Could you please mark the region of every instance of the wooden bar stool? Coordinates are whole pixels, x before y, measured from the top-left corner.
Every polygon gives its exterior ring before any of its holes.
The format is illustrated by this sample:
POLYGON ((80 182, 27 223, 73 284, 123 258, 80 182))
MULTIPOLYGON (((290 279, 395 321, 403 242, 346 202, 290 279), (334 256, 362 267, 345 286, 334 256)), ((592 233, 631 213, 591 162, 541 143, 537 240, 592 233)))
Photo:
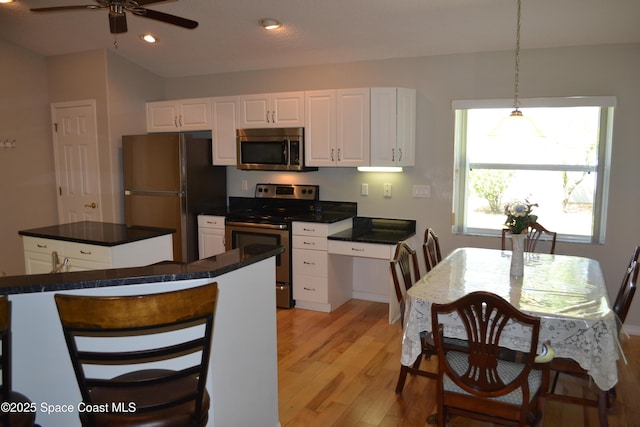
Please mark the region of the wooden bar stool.
POLYGON ((214 317, 218 288, 216 282, 198 287, 155 294, 127 296, 84 296, 56 294, 55 299, 65 338, 84 404, 94 411, 79 413, 82 426, 100 427, 113 426, 125 427, 142 426, 167 427, 203 426, 207 423, 210 398, 205 386, 209 365, 214 317))
POLYGON ((0 401, 19 404, 23 409, 26 406, 28 410, 19 412, 1 411, 0 426, 5 427, 35 426, 36 410, 35 404, 30 401, 26 396, 12 389, 11 352, 11 304, 6 295, 0 297, 0 335, 2 355, 0 357, 0 368, 2 371, 2 380, 0 401))

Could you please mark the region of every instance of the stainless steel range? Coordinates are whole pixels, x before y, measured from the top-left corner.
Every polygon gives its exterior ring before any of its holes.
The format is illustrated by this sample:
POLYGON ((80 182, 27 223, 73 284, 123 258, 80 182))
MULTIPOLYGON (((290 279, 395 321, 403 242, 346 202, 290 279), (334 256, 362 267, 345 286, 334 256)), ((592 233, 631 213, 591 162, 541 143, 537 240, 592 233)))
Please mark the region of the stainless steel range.
POLYGON ((308 215, 315 215, 318 207, 319 189, 317 185, 271 184, 256 184, 255 198, 229 197, 229 211, 226 218, 225 237, 227 250, 241 248, 246 252, 250 252, 252 248, 262 245, 276 245, 284 247, 284 252, 276 257, 276 303, 278 307, 289 308, 294 306, 292 295, 291 246, 291 224, 294 218, 302 218, 308 215))

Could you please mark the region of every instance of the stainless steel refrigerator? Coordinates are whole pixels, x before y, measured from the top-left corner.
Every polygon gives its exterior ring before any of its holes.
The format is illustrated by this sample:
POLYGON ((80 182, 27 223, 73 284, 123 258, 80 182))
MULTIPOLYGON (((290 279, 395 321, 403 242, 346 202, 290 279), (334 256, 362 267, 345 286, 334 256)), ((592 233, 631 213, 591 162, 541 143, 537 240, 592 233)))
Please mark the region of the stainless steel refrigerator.
POLYGON ((226 209, 226 167, 212 165, 211 139, 195 137, 189 134, 171 134, 127 135, 122 137, 125 223, 128 225, 147 226, 176 229, 173 235, 174 261, 192 262, 198 259, 197 218, 198 213, 216 213, 223 214, 226 209))

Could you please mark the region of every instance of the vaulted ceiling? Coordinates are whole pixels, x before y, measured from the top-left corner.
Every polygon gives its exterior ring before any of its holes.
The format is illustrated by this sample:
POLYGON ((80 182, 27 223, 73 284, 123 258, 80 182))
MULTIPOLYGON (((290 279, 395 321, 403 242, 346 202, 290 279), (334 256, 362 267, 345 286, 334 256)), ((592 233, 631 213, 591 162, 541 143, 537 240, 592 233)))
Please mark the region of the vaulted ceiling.
MULTIPOLYGON (((164 77, 174 77, 238 71, 392 58, 506 50, 515 48, 516 0, 190 0, 166 1, 149 4, 146 8, 187 18, 200 22, 196 29, 187 29, 127 13, 128 32, 115 36, 109 32, 108 9, 39 13, 30 12, 30 8, 70 5, 96 4, 91 0, 16 0, 12 3, 0 5, 0 38, 45 56, 71 53, 96 49, 117 49, 118 54, 164 77), (283 22, 283 27, 273 32, 266 31, 257 22, 266 16, 283 22), (155 45, 144 44, 138 36, 147 32, 155 34, 160 41, 155 45)), ((522 0, 522 49, 618 43, 640 43, 640 0, 522 0)))

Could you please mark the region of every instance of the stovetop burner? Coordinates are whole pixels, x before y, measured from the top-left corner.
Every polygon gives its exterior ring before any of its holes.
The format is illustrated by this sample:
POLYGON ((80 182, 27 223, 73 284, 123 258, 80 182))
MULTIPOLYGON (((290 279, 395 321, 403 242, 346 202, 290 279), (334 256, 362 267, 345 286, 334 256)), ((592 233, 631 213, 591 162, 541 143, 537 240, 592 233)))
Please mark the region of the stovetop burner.
POLYGON ((229 213, 227 215, 227 222, 244 222, 270 224, 284 224, 290 222, 294 217, 314 212, 316 203, 319 199, 319 187, 315 185, 277 184, 256 184, 255 199, 243 199, 241 203, 234 199, 230 199, 229 213))

